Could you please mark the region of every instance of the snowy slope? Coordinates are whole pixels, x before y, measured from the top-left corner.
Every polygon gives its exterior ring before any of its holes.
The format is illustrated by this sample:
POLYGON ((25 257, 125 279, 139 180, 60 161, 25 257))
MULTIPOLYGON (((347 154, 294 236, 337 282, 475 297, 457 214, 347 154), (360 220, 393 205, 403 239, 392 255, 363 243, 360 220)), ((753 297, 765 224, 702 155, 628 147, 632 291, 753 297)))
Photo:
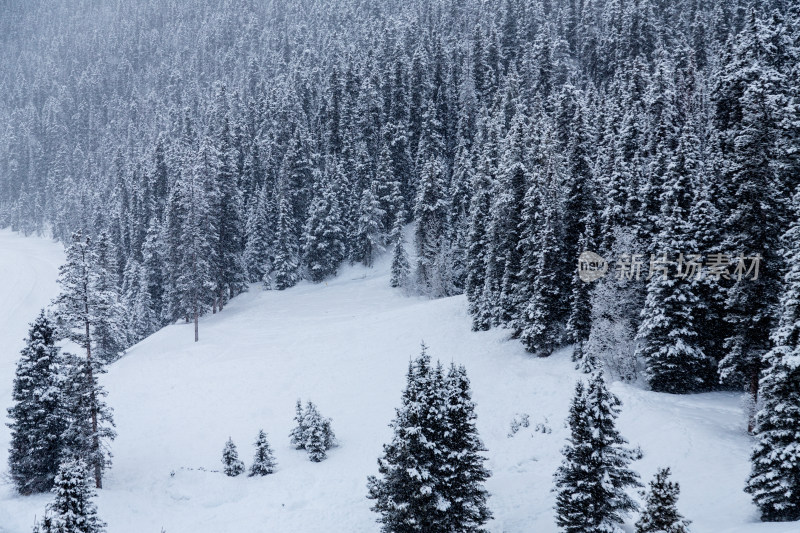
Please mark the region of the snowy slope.
MULTIPOLYGON (((364 494, 366 477, 376 472, 376 460, 391 432, 387 426, 399 402, 409 358, 417 355, 422 338, 435 358, 466 364, 478 406, 479 429, 489 450, 492 532, 554 532, 552 478, 566 434, 563 423, 577 374, 565 350, 545 359, 532 358, 501 332, 471 333, 463 296, 433 301, 403 296, 388 287, 387 264, 372 269, 348 268, 336 279, 321 285, 303 284, 286 292, 263 291, 257 286, 235 300, 221 313, 201 320, 199 344, 192 343, 192 326, 181 324, 168 327, 132 348, 104 377, 120 435, 113 445, 114 463, 97 503, 111 533, 221 533, 246 531, 299 533, 379 531, 364 494), (333 427, 341 444, 320 464, 309 463, 304 452, 290 449, 288 438, 297 397, 314 401, 324 416, 333 417, 333 427), (231 435, 246 463, 252 459, 252 444, 260 428, 267 431, 279 462, 276 474, 263 478, 228 478, 217 472, 224 441, 231 435), (532 424, 509 439, 509 424, 516 413, 528 413, 532 424), (534 425, 546 422, 552 433, 535 432, 534 425)), ((655 394, 617 383, 612 388, 624 401, 620 425, 624 436, 643 449, 644 458, 635 465, 647 482, 657 467, 669 465, 682 487, 680 506, 696 533, 747 532, 787 533, 800 531, 800 524, 759 524, 754 507, 741 489, 748 470, 749 440, 745 433, 739 395, 725 393, 679 396, 655 394)), ((3 344, 0 389, 6 404, 16 350, 27 323, 53 290, 54 263, 37 270, 34 265, 58 259, 50 244, 0 233, 1 266, 8 272, 0 277, 0 296, 16 310, 0 328, 3 344), (15 277, 33 288, 28 292, 15 277)), ((24 498, 13 496, 7 484, 0 486, 0 531, 26 533, 48 499, 43 496, 24 498)))

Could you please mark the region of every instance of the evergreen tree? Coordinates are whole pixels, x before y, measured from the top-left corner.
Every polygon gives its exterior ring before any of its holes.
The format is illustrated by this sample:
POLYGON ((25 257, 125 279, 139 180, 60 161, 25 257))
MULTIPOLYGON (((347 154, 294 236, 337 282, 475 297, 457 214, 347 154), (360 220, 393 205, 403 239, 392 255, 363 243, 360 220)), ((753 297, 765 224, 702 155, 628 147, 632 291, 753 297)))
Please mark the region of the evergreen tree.
POLYGON ((306 408, 303 424, 306 429, 304 447, 308 454, 309 458, 312 462, 320 462, 327 458, 326 451, 332 447, 334 440, 334 436, 330 428, 330 419, 323 418, 319 413, 313 404, 309 402, 306 408))
POLYGON ((638 336, 641 342, 638 355, 646 362, 646 376, 651 387, 654 391, 677 393, 697 392, 708 386, 704 381, 712 364, 704 354, 693 319, 693 310, 698 302, 696 275, 689 273, 687 267, 681 266, 681 272, 674 272, 668 261, 676 261, 695 246, 692 237, 693 228, 689 227, 689 211, 693 203, 692 188, 699 165, 695 148, 700 142, 689 129, 685 128, 665 175, 663 190, 660 196, 662 215, 657 223, 656 252, 652 257, 651 271, 638 336))
POLYGON ((282 291, 293 286, 299 281, 299 247, 298 240, 293 230, 293 217, 289 201, 281 191, 278 198, 277 222, 274 248, 275 250, 274 269, 273 273, 275 288, 282 291))
POLYGON ((446 416, 447 430, 443 439, 443 444, 446 451, 445 464, 442 468, 443 499, 447 504, 447 515, 446 526, 448 531, 477 532, 486 531, 481 527, 493 516, 487 505, 488 494, 483 484, 491 474, 484 466, 485 458, 480 454, 486 451, 475 426, 476 420, 475 405, 472 400, 469 380, 465 368, 451 364, 446 378, 447 396, 446 416))
POLYGON ((636 453, 624 446, 626 442, 620 435, 615 426, 615 420, 619 414, 620 400, 607 389, 603 375, 601 371, 592 377, 586 389, 579 381, 570 409, 569 420, 571 435, 566 446, 563 450, 564 460, 555 475, 555 489, 558 493, 556 507, 556 521, 558 526, 568 533, 613 531, 619 528, 626 513, 637 509, 637 504, 626 492, 627 488, 641 486, 636 473, 629 469, 629 463, 636 458, 636 453))
POLYGON ((358 222, 354 246, 354 259, 368 267, 372 266, 376 255, 382 251, 383 241, 381 230, 382 219, 384 214, 380 207, 379 200, 370 188, 365 188, 361 196, 358 214, 358 222))
POLYGON ((82 460, 68 459, 60 465, 53 489, 54 499, 52 503, 47 506, 47 513, 41 524, 37 525, 35 530, 44 533, 104 533, 106 524, 99 519, 95 505, 92 499, 95 495, 89 484, 86 465, 82 460))
POLYGON ((490 475, 483 465, 484 459, 480 454, 484 449, 475 429, 475 414, 465 370, 452 365, 446 377, 440 364, 433 367, 423 343, 421 355, 409 365, 406 387, 402 396, 402 403, 391 426, 395 430, 392 442, 384 446, 384 454, 378 461, 380 477, 372 476, 368 479, 369 498, 375 500, 372 510, 379 513, 383 532, 414 531, 438 532, 465 531, 478 532, 485 531, 482 527, 492 516, 486 505, 487 493, 482 484, 490 475))
POLYGON ((95 360, 90 361, 68 353, 63 353, 60 383, 60 402, 61 416, 67 424, 62 435, 62 458, 72 457, 81 459, 94 473, 96 487, 101 488, 102 473, 111 466, 111 455, 108 444, 117 436, 114 430, 113 412, 104 401, 107 393, 97 379, 105 370, 101 363, 95 360))
POLYGON ((222 456, 223 472, 230 477, 235 477, 243 473, 245 469, 244 463, 238 458, 238 452, 235 445, 230 437, 229 438, 224 447, 222 456))
POLYGON ((800 188, 794 198, 795 220, 784 236, 786 264, 790 266, 785 275, 778 326, 771 334, 774 346, 765 358, 766 367, 761 378, 760 407, 756 415, 754 432, 756 440, 751 457, 752 469, 745 490, 752 495, 764 521, 789 521, 800 520, 800 402, 800 317, 800 188))
MULTIPOLYGON (((319 282, 328 277, 335 275, 341 262, 345 257, 346 250, 344 241, 345 235, 343 224, 343 217, 338 196, 334 187, 333 176, 326 175, 317 181, 316 194, 310 208, 309 217, 305 225, 303 259, 308 271, 310 279, 315 282, 319 282)), ((341 168, 336 172, 341 175, 341 168)), ((331 165, 340 165, 332 162, 331 165)))
MULTIPOLYGON (((775 325, 774 310, 779 299, 781 262, 779 241, 786 214, 786 199, 782 195, 775 162, 780 160, 778 122, 782 112, 776 108, 780 99, 781 71, 773 66, 774 43, 765 42, 774 29, 757 18, 755 10, 750 10, 745 28, 735 38, 732 56, 720 73, 712 95, 714 107, 714 125, 719 134, 715 153, 720 160, 724 187, 722 211, 728 214, 723 224, 725 252, 733 255, 732 262, 736 263, 736 256, 757 257, 773 267, 763 269, 757 280, 734 277, 731 282, 722 281, 726 296, 724 321, 731 327, 725 343, 726 354, 720 365, 720 376, 726 383, 746 385, 754 405, 757 400, 760 374, 764 357, 771 347, 769 333, 775 325)), ((751 409, 749 429, 753 429, 754 413, 751 409)))
POLYGON ((114 361, 128 345, 128 332, 125 322, 125 310, 120 302, 119 283, 117 276, 118 267, 113 248, 107 233, 102 232, 94 244, 94 255, 96 259, 92 265, 94 282, 95 318, 93 326, 93 334, 95 345, 95 356, 106 363, 114 361))
POLYGON ((396 220, 392 234, 392 238, 394 245, 392 257, 390 285, 395 288, 400 287, 408 289, 410 281, 410 265, 406 249, 405 240, 402 222, 402 213, 401 211, 396 220))
POLYGON ((244 259, 248 276, 250 283, 261 282, 271 269, 270 262, 271 250, 273 239, 268 212, 269 207, 266 190, 260 187, 257 193, 252 199, 248 212, 245 234, 246 243, 244 251, 244 259))
POLYGON ((62 447, 61 435, 65 428, 65 422, 62 417, 58 387, 58 366, 61 352, 56 344, 56 331, 43 310, 31 325, 26 344, 17 365, 12 394, 13 405, 7 410, 10 419, 11 441, 8 460, 10 476, 16 489, 23 495, 49 491, 52 487, 58 468, 62 447))
POLYGON ((275 469, 276 463, 272 450, 267 440, 267 436, 263 430, 260 430, 255 444, 256 449, 254 459, 249 472, 249 477, 258 476, 265 476, 273 473, 275 469))
POLYGON ((113 431, 103 426, 104 420, 113 425, 109 411, 105 411, 102 399, 104 393, 97 381, 97 373, 102 371, 102 366, 93 354, 94 342, 93 338, 94 326, 103 319, 100 312, 104 309, 102 291, 97 290, 97 258, 90 241, 79 232, 74 234, 72 244, 66 251, 67 258, 65 264, 60 267, 58 281, 62 292, 55 301, 58 319, 63 333, 85 351, 85 359, 70 358, 67 391, 64 396, 66 407, 71 417, 69 431, 72 436, 68 445, 72 453, 81 458, 94 470, 96 488, 102 488, 102 472, 108 463, 107 452, 104 448, 103 440, 113 438, 113 431))
POLYGON ((203 150, 194 166, 180 176, 177 186, 177 212, 173 214, 179 219, 179 239, 177 243, 177 264, 173 265, 175 271, 176 315, 194 321, 194 341, 199 341, 199 317, 215 304, 215 286, 214 271, 216 247, 216 233, 211 208, 211 199, 214 192, 209 192, 213 185, 206 173, 206 152, 203 150))
POLYGON ((432 382, 436 379, 424 344, 421 355, 409 365, 406 387, 402 395, 402 402, 391 425, 394 433, 391 443, 384 445, 384 454, 378 461, 379 478, 371 475, 368 481, 368 497, 375 501, 372 510, 380 515, 378 519, 384 532, 415 531, 438 532, 447 530, 444 524, 445 514, 439 507, 439 488, 436 469, 441 460, 442 449, 440 439, 444 429, 434 422, 442 419, 444 405, 433 404, 432 382))
POLYGON ((447 210, 445 194, 446 186, 444 179, 444 170, 440 160, 433 158, 426 161, 421 171, 419 187, 414 210, 415 228, 414 238, 417 255, 416 278, 418 287, 423 293, 430 294, 434 275, 436 256, 439 250, 440 240, 445 233, 447 221, 447 210))
POLYGON ((296 449, 303 449, 306 440, 307 428, 304 421, 305 416, 301 401, 299 398, 296 403, 295 416, 294 418, 296 425, 290 433, 290 438, 292 446, 296 449))
POLYGON ((670 468, 660 468, 651 482, 645 501, 645 509, 636 524, 636 533, 688 533, 689 521, 684 519, 677 509, 677 501, 680 489, 677 483, 669 481, 670 468))
POLYGON ((336 444, 335 436, 331 428, 331 420, 322 416, 312 402, 307 402, 305 408, 302 407, 300 400, 297 400, 295 420, 297 424, 290 434, 291 444, 297 449, 305 449, 313 462, 320 462, 326 458, 326 452, 336 444))

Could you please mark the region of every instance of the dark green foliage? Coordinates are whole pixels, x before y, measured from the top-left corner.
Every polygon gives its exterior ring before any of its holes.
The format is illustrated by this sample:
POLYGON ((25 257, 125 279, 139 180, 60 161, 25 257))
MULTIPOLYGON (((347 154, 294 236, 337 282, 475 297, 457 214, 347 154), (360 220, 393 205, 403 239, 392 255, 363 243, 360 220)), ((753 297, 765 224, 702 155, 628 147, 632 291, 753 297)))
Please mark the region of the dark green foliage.
POLYGON ((58 366, 60 362, 60 349, 55 345, 56 337, 54 327, 43 310, 31 326, 26 345, 17 366, 12 395, 13 405, 7 410, 10 419, 11 441, 8 460, 10 475, 16 489, 24 495, 51 490, 57 472, 62 449, 61 435, 66 425, 61 408, 62 399, 58 391, 58 366))
POLYGON ((677 509, 677 504, 680 488, 678 484, 669 480, 670 468, 660 468, 651 482, 645 500, 645 507, 640 518, 636 524, 636 533, 688 533, 690 521, 684 519, 677 509))

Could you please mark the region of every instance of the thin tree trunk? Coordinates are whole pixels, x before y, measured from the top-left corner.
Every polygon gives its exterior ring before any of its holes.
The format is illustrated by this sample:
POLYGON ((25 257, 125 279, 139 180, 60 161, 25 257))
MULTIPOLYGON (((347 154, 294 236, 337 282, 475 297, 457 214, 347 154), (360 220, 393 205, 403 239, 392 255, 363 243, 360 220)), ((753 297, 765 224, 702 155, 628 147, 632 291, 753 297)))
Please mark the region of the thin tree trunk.
POLYGON ((195 302, 194 319, 194 331, 195 339, 194 337, 195 342, 198 342, 199 338, 199 314, 197 309, 197 305, 195 302))
POLYGON ((751 399, 750 411, 748 414, 748 432, 752 434, 755 429, 755 421, 757 410, 757 406, 759 387, 760 370, 759 365, 755 364, 751 371, 748 389, 751 399))
POLYGON ((84 282, 84 308, 85 316, 84 318, 85 326, 88 378, 90 389, 90 396, 92 427, 92 444, 93 450, 97 455, 94 462, 94 472, 96 487, 98 489, 102 489, 102 470, 100 462, 100 446, 98 430, 98 422, 95 389, 93 379, 93 374, 91 348, 90 325, 89 316, 88 293, 88 283, 84 282))

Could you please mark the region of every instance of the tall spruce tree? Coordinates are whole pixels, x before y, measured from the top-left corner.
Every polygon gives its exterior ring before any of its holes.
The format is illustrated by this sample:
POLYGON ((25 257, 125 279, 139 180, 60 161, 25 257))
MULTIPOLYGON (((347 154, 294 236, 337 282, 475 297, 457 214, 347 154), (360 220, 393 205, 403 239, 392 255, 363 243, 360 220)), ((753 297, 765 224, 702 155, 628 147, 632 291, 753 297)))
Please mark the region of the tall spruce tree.
POLYGON ((764 521, 789 521, 800 520, 800 188, 794 198, 794 212, 795 220, 784 236, 786 264, 790 266, 784 277, 784 287, 780 302, 780 316, 778 325, 772 333, 774 347, 765 357, 765 367, 760 384, 760 407, 756 415, 754 432, 756 440, 751 457, 752 469, 745 490, 752 495, 764 521))
POLYGON ((23 495, 48 491, 52 488, 63 449, 61 436, 66 425, 61 408, 61 399, 58 391, 60 354, 54 326, 42 310, 32 324, 18 363, 12 391, 12 406, 8 410, 11 439, 8 460, 10 477, 16 489, 23 495))
POLYGON ((576 387, 568 418, 571 434, 563 451, 564 459, 555 476, 555 488, 557 492, 556 523, 567 533, 616 531, 623 522, 624 515, 637 509, 637 504, 625 491, 630 488, 642 486, 636 473, 629 468, 629 463, 638 456, 634 451, 625 447, 626 441, 621 436, 615 426, 621 403, 617 397, 607 389, 602 372, 598 372, 590 380, 586 389, 580 381, 576 387))
POLYGON ((84 359, 72 358, 69 368, 69 387, 66 395, 67 407, 72 417, 69 428, 76 437, 72 437, 71 451, 84 460, 93 469, 96 487, 102 489, 102 473, 107 464, 107 454, 103 442, 104 438, 113 438, 113 432, 104 427, 104 418, 112 425, 110 412, 104 411, 102 399, 103 392, 97 381, 97 373, 103 370, 101 363, 93 353, 95 343, 93 339, 94 327, 101 320, 102 302, 97 293, 97 259, 89 239, 79 232, 74 234, 71 246, 66 249, 67 261, 60 267, 58 282, 61 288, 61 293, 54 302, 57 308, 57 316, 64 335, 82 348, 85 353, 84 359))
POLYGON ((698 277, 678 261, 685 254, 690 257, 697 244, 692 239, 694 228, 690 227, 689 212, 693 204, 692 184, 699 182, 697 174, 700 169, 696 148, 700 142, 687 125, 676 145, 676 149, 668 165, 660 198, 662 207, 661 216, 656 223, 659 232, 655 239, 655 252, 652 256, 645 305, 641 312, 642 318, 638 334, 640 344, 638 356, 645 361, 647 379, 652 389, 661 392, 682 393, 697 392, 711 385, 705 381, 712 363, 703 352, 693 313, 698 301, 698 277), (672 268, 673 263, 679 266, 680 272, 672 268))
MULTIPOLYGON (((315 197, 311 205, 304 232, 304 240, 303 259, 311 281, 319 282, 330 276, 335 275, 346 254, 343 216, 334 181, 334 176, 343 174, 341 170, 330 169, 330 172, 318 178, 315 197)), ((330 165, 335 167, 342 164, 331 159, 330 165)))

